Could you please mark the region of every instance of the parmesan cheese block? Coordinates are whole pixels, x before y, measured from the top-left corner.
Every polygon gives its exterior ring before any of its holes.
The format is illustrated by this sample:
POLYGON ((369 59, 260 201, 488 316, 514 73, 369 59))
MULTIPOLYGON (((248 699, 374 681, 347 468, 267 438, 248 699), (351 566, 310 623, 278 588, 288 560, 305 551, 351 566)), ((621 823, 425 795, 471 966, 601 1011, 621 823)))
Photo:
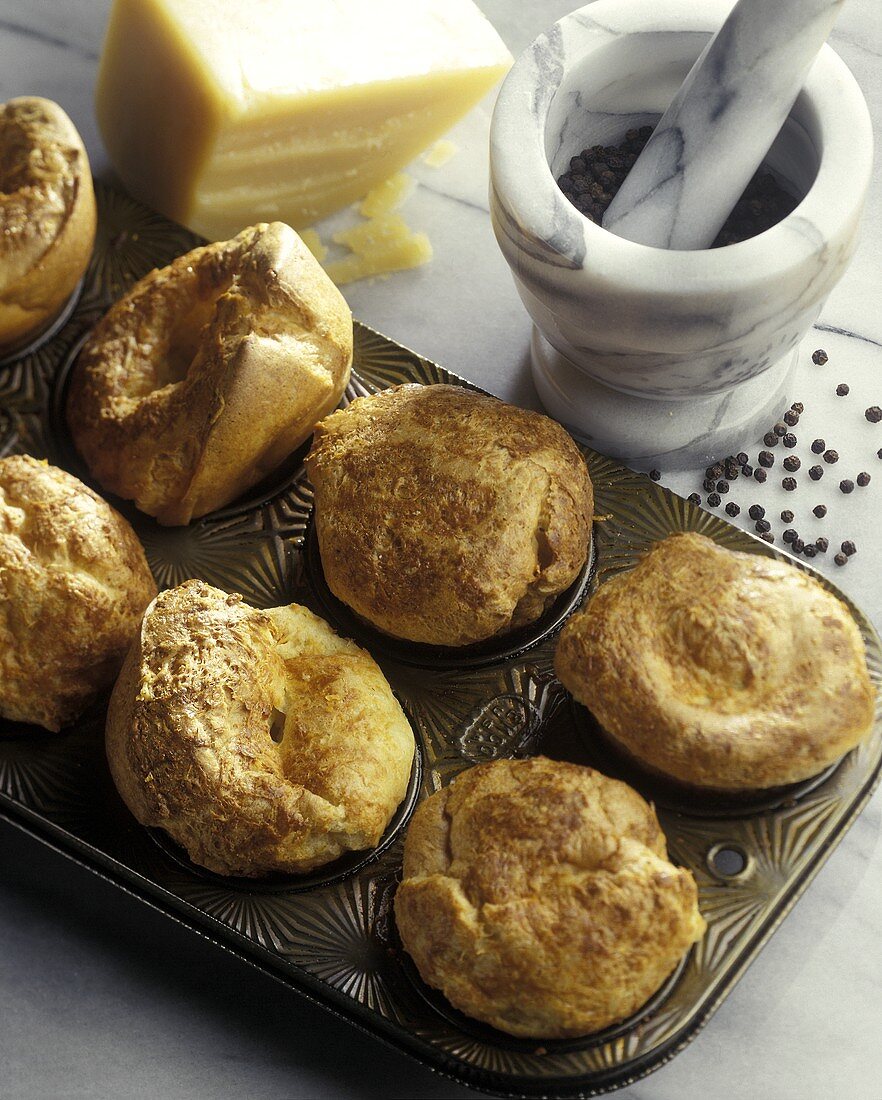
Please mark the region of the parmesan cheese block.
POLYGON ((356 200, 432 143, 502 77, 512 60, 498 35, 470 0, 114 0, 97 84, 97 115, 107 149, 122 180, 135 196, 210 239, 227 238, 254 222, 281 220, 300 228, 356 200))

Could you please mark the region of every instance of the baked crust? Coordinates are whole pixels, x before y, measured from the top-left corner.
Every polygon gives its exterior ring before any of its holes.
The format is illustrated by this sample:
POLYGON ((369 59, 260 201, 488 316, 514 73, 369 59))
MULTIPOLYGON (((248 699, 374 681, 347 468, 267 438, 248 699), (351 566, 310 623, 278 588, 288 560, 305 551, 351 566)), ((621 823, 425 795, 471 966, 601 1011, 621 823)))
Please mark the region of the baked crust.
POLYGON ((426 983, 440 989, 459 1010, 515 1036, 558 1039, 585 1034, 622 1020, 636 1011, 661 985, 706 927, 697 907, 697 889, 691 874, 667 861, 665 840, 652 809, 634 790, 591 769, 543 759, 503 760, 472 768, 417 807, 406 836, 402 882, 395 897, 395 915, 403 943, 426 983))
POLYGON ((106 730, 109 767, 121 796, 141 824, 164 828, 198 864, 221 874, 256 876, 272 872, 299 873, 329 862, 347 851, 375 847, 407 789, 414 753, 413 733, 378 666, 357 644, 337 636, 325 622, 300 605, 258 610, 198 580, 162 593, 148 609, 112 696, 106 730))
POLYGON ((589 708, 605 731, 633 757, 652 769, 689 785, 725 791, 749 791, 790 784, 815 775, 856 745, 872 728, 875 701, 860 631, 845 606, 808 574, 778 560, 727 550, 697 533, 671 536, 656 544, 632 571, 608 580, 561 632, 555 660, 556 674, 577 700, 589 708))
POLYGON ((37 724, 55 732, 76 717, 115 680, 144 609, 157 591, 141 546, 129 524, 104 501, 70 474, 25 455, 0 459, 0 712, 6 719, 37 724))
POLYGON ((371 624, 390 635, 418 642, 449 646, 466 645, 535 621, 553 599, 573 582, 587 559, 593 513, 592 487, 582 454, 562 427, 550 419, 460 387, 407 384, 360 399, 318 424, 306 468, 315 489, 315 522, 325 578, 332 592, 371 624))
POLYGON ((96 209, 89 162, 80 135, 64 111, 55 102, 37 97, 18 97, 0 105, 0 349, 9 350, 34 335, 59 313, 84 273, 91 256, 96 231, 96 209))
POLYGON ((348 381, 352 354, 352 316, 342 296, 291 228, 279 222, 250 227, 231 240, 200 247, 140 280, 103 318, 82 350, 73 371, 66 416, 77 447, 97 481, 167 525, 180 525, 227 504, 265 476, 307 439, 316 422, 336 406, 348 381))

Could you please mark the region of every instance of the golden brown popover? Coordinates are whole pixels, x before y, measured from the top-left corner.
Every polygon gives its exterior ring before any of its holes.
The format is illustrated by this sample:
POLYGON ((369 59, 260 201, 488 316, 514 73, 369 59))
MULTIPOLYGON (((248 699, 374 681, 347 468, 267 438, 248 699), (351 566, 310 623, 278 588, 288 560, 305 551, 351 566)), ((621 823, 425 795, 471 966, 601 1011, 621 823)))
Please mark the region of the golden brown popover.
POLYGON ((403 943, 425 981, 442 992, 461 1011, 515 1036, 557 1038, 587 1034, 634 1014, 661 985, 704 930, 692 874, 668 862, 665 840, 652 808, 632 789, 591 769, 541 758, 501 761, 475 766, 416 808, 405 842, 403 879, 395 897, 395 915, 403 943))
POLYGON ((19 97, 0 105, 0 351, 7 351, 26 342, 54 319, 71 295, 90 261, 96 230, 96 208, 90 167, 81 137, 64 111, 53 101, 36 97, 19 97))
POLYGON ((198 864, 219 873, 256 877, 270 872, 300 873, 333 860, 345 852, 375 847, 406 792, 414 754, 413 732, 377 664, 353 642, 337 636, 325 622, 298 604, 261 610, 200 581, 190 581, 163 593, 149 606, 112 696, 107 725, 107 754, 116 787, 140 823, 163 828, 198 864))
POLYGON ((691 786, 729 791, 748 791, 790 784, 815 775, 856 745, 872 728, 875 700, 866 665, 862 637, 846 606, 811 576, 789 564, 763 556, 729 550, 698 534, 681 534, 659 541, 631 572, 611 578, 567 624, 559 640, 554 666, 561 681, 593 714, 605 732, 628 753, 650 769, 691 786))
POLYGON ((0 459, 0 712, 6 719, 37 724, 54 731, 78 716, 96 697, 112 685, 134 636, 143 610, 157 592, 142 546, 127 521, 84 484, 66 472, 24 455, 0 459))
POLYGON ((357 400, 318 425, 306 468, 315 489, 315 522, 325 578, 333 594, 378 629, 397 638, 443 646, 463 646, 536 621, 548 605, 574 581, 587 558, 593 514, 592 487, 582 454, 562 427, 548 418, 457 386, 407 384, 357 400))
POLYGON ((97 481, 165 524, 182 524, 228 503, 262 479, 307 439, 317 421, 335 407, 348 381, 352 352, 352 316, 342 296, 292 229, 280 222, 250 227, 231 240, 200 247, 143 278, 107 313, 83 348, 73 371, 66 416, 77 447, 97 481))

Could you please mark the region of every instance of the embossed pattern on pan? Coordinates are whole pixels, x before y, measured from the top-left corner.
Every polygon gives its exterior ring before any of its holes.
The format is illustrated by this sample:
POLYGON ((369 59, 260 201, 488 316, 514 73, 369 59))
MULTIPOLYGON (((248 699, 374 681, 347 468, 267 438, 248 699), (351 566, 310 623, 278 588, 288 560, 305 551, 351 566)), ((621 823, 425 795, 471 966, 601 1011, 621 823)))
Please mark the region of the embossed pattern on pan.
MULTIPOLYGON (((104 762, 100 707, 61 737, 0 723, 0 813, 14 823, 325 1006, 465 1083, 513 1095, 589 1096, 627 1084, 667 1061, 698 1031, 797 899, 870 795, 882 766, 882 717, 879 710, 872 736, 821 779, 752 803, 704 804, 658 790, 615 758, 597 737, 587 713, 572 703, 552 673, 556 630, 584 593, 631 566, 653 541, 679 530, 698 530, 731 548, 781 557, 773 548, 601 456, 586 452, 596 492, 594 563, 547 621, 517 641, 459 661, 448 652, 410 661, 353 621, 345 627, 379 659, 418 736, 422 767, 413 773, 421 798, 476 762, 540 752, 621 774, 656 802, 673 857, 695 873, 708 932, 664 988, 633 1020, 585 1039, 538 1043, 512 1039, 461 1015, 421 982, 401 950, 391 912, 409 806, 393 822, 380 850, 305 881, 281 878, 253 883, 213 876, 189 865, 186 856, 136 824, 117 797, 104 762)), ((113 500, 136 526, 159 584, 167 586, 198 576, 261 607, 296 600, 329 615, 317 555, 307 553, 312 495, 299 455, 236 504, 183 528, 161 528, 129 506, 113 500)), ((68 372, 82 339, 107 306, 136 279, 197 243, 197 239, 113 190, 99 186, 99 236, 94 258, 70 317, 46 342, 0 368, 0 453, 26 451, 84 475, 60 416, 68 372)), ((343 401, 401 382, 469 384, 361 325, 356 326, 355 371, 343 401)), ((852 606, 867 646, 870 672, 878 693, 882 678, 882 646, 866 618, 852 606)))

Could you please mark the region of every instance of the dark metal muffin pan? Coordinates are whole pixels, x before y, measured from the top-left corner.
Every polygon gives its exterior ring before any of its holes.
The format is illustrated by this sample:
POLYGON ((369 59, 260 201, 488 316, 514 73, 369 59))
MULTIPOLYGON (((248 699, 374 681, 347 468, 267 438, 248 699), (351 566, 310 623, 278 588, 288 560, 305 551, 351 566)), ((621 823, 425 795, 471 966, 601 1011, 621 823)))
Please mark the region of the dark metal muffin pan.
MULTIPOLYGON (((244 499, 185 528, 162 528, 124 503, 112 501, 134 523, 160 586, 197 576, 260 607, 296 601, 311 607, 375 654, 405 709, 420 745, 410 793, 377 851, 348 858, 303 878, 233 881, 195 867, 170 841, 134 822, 113 789, 104 758, 100 707, 60 736, 0 722, 0 815, 61 852, 347 1019, 459 1081, 496 1092, 525 1096, 590 1096, 630 1083, 667 1061, 698 1032, 799 897, 861 809, 878 781, 882 759, 880 707, 872 735, 832 770, 809 783, 754 801, 716 802, 667 791, 614 755, 553 675, 556 632, 585 594, 634 563, 651 543, 675 531, 697 530, 734 549, 781 558, 775 549, 602 456, 586 451, 597 499, 592 562, 581 577, 534 628, 461 653, 398 645, 363 626, 329 594, 311 531, 311 491, 302 468, 302 451, 244 499), (539 753, 596 766, 626 779, 656 803, 673 859, 692 869, 708 931, 657 995, 633 1018, 602 1033, 562 1042, 519 1041, 465 1017, 422 982, 398 942, 391 910, 406 823, 414 803, 477 762, 539 753)), ((0 368, 0 454, 24 451, 49 460, 88 480, 67 435, 63 413, 67 375, 83 338, 108 305, 138 278, 200 242, 196 238, 107 187, 99 187, 99 234, 94 258, 72 311, 43 343, 0 368)), ((354 371, 345 401, 400 382, 469 384, 357 323, 354 371)), ((882 677, 882 649, 877 635, 861 611, 847 601, 861 629, 877 694, 882 677)))

